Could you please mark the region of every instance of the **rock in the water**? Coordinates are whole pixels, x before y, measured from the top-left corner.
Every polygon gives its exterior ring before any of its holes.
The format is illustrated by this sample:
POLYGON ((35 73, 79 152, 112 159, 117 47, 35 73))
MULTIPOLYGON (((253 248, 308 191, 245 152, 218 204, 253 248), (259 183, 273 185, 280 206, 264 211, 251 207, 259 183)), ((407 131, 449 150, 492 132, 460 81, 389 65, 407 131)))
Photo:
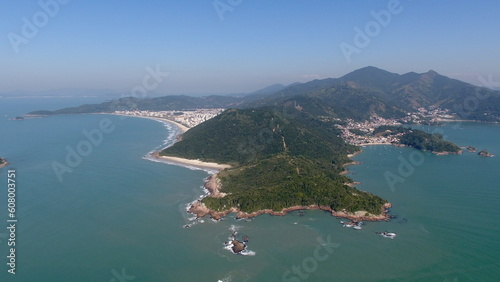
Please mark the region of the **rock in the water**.
POLYGON ((493 155, 489 153, 487 153, 489 152, 485 150, 481 150, 478 154, 479 156, 488 157, 492 157, 493 155))
POLYGON ((245 250, 246 246, 245 244, 237 240, 233 240, 232 243, 233 244, 232 249, 234 253, 239 253, 244 250, 245 250))

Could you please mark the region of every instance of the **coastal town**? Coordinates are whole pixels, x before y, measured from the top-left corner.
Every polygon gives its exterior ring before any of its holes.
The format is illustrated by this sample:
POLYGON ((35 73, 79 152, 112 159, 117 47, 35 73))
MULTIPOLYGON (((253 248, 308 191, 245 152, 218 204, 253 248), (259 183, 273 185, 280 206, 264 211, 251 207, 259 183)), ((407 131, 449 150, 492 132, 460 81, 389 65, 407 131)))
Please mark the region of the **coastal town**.
MULTIPOLYGON (((346 143, 354 145, 395 144, 399 143, 398 135, 384 136, 372 134, 375 129, 380 126, 398 126, 404 124, 439 124, 439 122, 447 120, 453 120, 454 116, 447 110, 438 108, 432 109, 428 109, 421 107, 415 112, 409 112, 406 117, 395 119, 394 118, 386 119, 374 114, 367 121, 359 122, 349 119, 346 120, 342 123, 336 125, 342 132, 341 136, 346 143)), ((177 111, 155 111, 141 110, 115 111, 114 114, 133 116, 156 118, 166 119, 180 124, 188 128, 191 128, 220 114, 226 109, 223 108, 217 108, 213 109, 196 109, 177 111)))
POLYGON ((378 127, 383 126, 399 126, 405 124, 438 124, 443 121, 452 121, 454 117, 449 111, 437 108, 435 109, 428 109, 421 107, 415 112, 407 113, 407 116, 399 119, 392 118, 388 119, 383 118, 377 115, 372 115, 369 120, 361 122, 357 122, 351 119, 347 119, 344 124, 338 124, 337 126, 342 132, 341 136, 346 143, 354 145, 397 144, 399 143, 399 138, 402 134, 391 135, 386 137, 381 135, 373 135, 374 130, 378 127))
POLYGON ((226 109, 220 108, 216 108, 214 109, 200 109, 177 111, 141 111, 137 110, 131 111, 115 111, 114 114, 123 115, 145 117, 166 119, 171 121, 176 122, 188 128, 191 128, 218 115, 226 109))

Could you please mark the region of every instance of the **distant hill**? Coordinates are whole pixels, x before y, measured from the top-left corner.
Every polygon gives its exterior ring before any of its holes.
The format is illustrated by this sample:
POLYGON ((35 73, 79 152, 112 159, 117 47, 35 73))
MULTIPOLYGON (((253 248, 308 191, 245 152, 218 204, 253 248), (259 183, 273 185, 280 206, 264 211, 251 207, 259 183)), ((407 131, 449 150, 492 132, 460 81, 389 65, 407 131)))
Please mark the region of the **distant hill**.
POLYGON ((315 104, 314 111, 326 114, 335 112, 337 116, 358 119, 367 119, 372 112, 384 117, 392 117, 397 118, 406 113, 414 111, 420 107, 440 107, 454 112, 459 118, 484 121, 500 121, 500 92, 483 87, 480 87, 441 75, 432 70, 426 73, 419 74, 412 72, 401 75, 372 67, 366 67, 347 74, 337 79, 330 78, 312 81, 298 85, 290 86, 260 100, 243 102, 239 107, 256 107, 288 103, 298 100, 305 101, 309 104, 315 104))
POLYGON ((140 98, 128 97, 96 104, 88 104, 76 107, 62 109, 54 111, 49 111, 41 110, 30 112, 29 115, 49 115, 70 114, 93 113, 111 113, 120 110, 146 110, 155 111, 178 110, 184 110, 200 108, 221 108, 234 107, 241 103, 241 99, 227 96, 215 96, 196 97, 181 95, 171 95, 162 97, 144 99, 140 98))
POLYGON ((280 84, 275 84, 271 85, 253 92, 249 93, 246 95, 244 96, 262 96, 266 95, 273 94, 286 88, 287 86, 280 84))
MULTIPOLYGON (((241 97, 221 96, 192 97, 182 95, 143 99, 128 97, 93 105, 86 105, 54 111, 38 111, 30 113, 43 115, 106 112, 121 110, 183 110, 201 108, 229 108, 220 115, 197 126, 184 133, 181 140, 159 154, 214 162, 231 164, 233 168, 222 171, 219 175, 225 197, 220 198, 208 197, 203 200, 204 204, 214 211, 222 211, 232 207, 245 212, 252 212, 264 209, 279 211, 292 206, 314 206, 339 211, 344 210, 348 212, 365 211, 361 214, 380 214, 387 201, 371 194, 357 190, 347 184, 352 180, 340 174, 349 160, 347 156, 360 148, 345 143, 337 126, 348 118, 360 121, 369 119, 373 115, 389 118, 402 118, 421 107, 449 109, 460 118, 487 121, 500 121, 500 92, 476 86, 440 75, 433 70, 420 74, 413 72, 400 75, 373 67, 366 67, 340 77, 317 80, 285 86, 278 84, 270 86, 241 97)), ((426 150, 455 152, 457 147, 436 135, 429 135, 419 131, 413 131, 403 137, 402 143, 426 150)))
POLYGON ((440 75, 433 70, 420 74, 412 72, 401 75, 372 67, 366 67, 347 74, 339 78, 330 78, 310 81, 306 83, 296 83, 286 86, 279 84, 275 84, 248 94, 242 97, 222 96, 216 95, 201 97, 196 97, 181 95, 176 95, 145 99, 131 98, 124 98, 95 105, 87 105, 55 111, 38 111, 30 113, 43 115, 81 113, 109 112, 130 109, 158 111, 163 110, 182 110, 198 108, 256 108, 270 106, 294 105, 312 114, 341 118, 352 118, 358 120, 367 119, 373 114, 388 118, 398 118, 421 107, 438 107, 450 110, 462 119, 467 119, 485 121, 500 121, 500 92, 486 88, 476 86, 440 75))

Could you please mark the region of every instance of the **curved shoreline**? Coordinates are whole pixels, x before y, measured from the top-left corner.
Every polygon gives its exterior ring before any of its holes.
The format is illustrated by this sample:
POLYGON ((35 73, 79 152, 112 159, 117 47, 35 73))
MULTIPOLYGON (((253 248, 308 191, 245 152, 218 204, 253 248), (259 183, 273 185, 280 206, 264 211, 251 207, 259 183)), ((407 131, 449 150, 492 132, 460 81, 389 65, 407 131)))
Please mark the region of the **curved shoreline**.
POLYGON ((217 170, 218 171, 228 168, 231 168, 231 166, 227 164, 220 164, 212 162, 204 162, 200 160, 187 159, 178 157, 168 156, 163 156, 159 155, 160 151, 157 151, 150 154, 153 158, 165 161, 167 163, 175 165, 184 166, 189 166, 198 168, 203 169, 217 170))
MULTIPOLYGON (((225 196, 225 193, 221 192, 221 183, 217 176, 219 171, 232 167, 226 164, 221 164, 170 156, 159 156, 159 150, 150 154, 153 158, 162 160, 174 165, 185 166, 190 166, 202 169, 210 169, 218 171, 209 176, 203 187, 208 190, 208 194, 188 205, 187 212, 194 214, 198 218, 208 215, 213 219, 219 220, 231 213, 236 213, 236 218, 251 218, 263 214, 267 214, 275 216, 283 216, 290 212, 300 210, 321 210, 330 212, 332 216, 346 218, 350 220, 363 221, 390 221, 389 209, 393 205, 388 202, 383 205, 379 215, 370 214, 365 211, 358 211, 351 213, 344 211, 336 211, 328 206, 311 205, 307 206, 294 206, 282 209, 281 211, 274 211, 270 209, 259 210, 251 213, 244 212, 235 207, 232 207, 224 211, 216 211, 208 208, 201 200, 206 197, 213 197, 217 198, 225 196)), ((180 135, 190 129, 186 127, 170 120, 157 118, 141 117, 163 121, 170 122, 178 127, 181 132, 177 137, 178 141, 180 135)), ((356 160, 344 165, 345 166, 359 164, 356 160)), ((347 156, 350 158, 364 151, 359 151, 347 156)), ((370 144, 373 145, 390 145, 388 144, 370 144)), ((349 172, 346 169, 345 173, 349 172)))
POLYGON ((109 114, 121 116, 130 117, 144 118, 148 119, 155 120, 162 122, 167 122, 171 123, 177 127, 178 127, 181 133, 182 134, 188 131, 190 128, 183 125, 177 122, 173 121, 169 119, 157 117, 153 117, 134 115, 121 114, 111 113, 99 113, 102 114, 109 114))

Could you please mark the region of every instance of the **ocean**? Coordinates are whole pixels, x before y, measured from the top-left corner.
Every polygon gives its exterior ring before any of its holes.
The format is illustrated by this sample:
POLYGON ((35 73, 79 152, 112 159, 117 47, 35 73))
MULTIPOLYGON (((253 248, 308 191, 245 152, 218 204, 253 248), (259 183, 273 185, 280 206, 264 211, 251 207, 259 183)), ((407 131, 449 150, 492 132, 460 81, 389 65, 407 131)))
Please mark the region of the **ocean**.
POLYGON ((348 176, 361 183, 358 188, 378 195, 393 203, 391 214, 397 216, 390 222, 366 222, 360 230, 343 227, 340 220, 322 211, 293 212, 283 217, 264 215, 248 220, 236 220, 232 214, 218 223, 206 218, 195 222, 186 211, 186 205, 204 194, 202 187, 210 172, 155 162, 144 156, 175 141, 176 128, 169 124, 148 119, 94 114, 59 116, 12 121, 8 119, 37 109, 55 109, 87 103, 102 102, 97 98, 52 98, 20 99, 0 98, 0 157, 6 157, 11 165, 0 169, 0 260, 0 281, 441 281, 498 281, 500 276, 500 213, 498 207, 500 203, 500 125, 481 123, 451 123, 444 126, 418 126, 428 132, 439 132, 460 146, 471 146, 488 151, 497 156, 488 158, 465 152, 461 155, 438 156, 408 148, 385 146, 367 146, 354 159, 361 164, 350 166, 348 176), (7 180, 9 170, 16 170, 15 274, 8 273, 10 256, 7 180), (249 236, 247 255, 234 255, 225 245, 234 230, 239 238, 249 236), (396 232, 395 239, 384 238, 374 232, 396 232))

